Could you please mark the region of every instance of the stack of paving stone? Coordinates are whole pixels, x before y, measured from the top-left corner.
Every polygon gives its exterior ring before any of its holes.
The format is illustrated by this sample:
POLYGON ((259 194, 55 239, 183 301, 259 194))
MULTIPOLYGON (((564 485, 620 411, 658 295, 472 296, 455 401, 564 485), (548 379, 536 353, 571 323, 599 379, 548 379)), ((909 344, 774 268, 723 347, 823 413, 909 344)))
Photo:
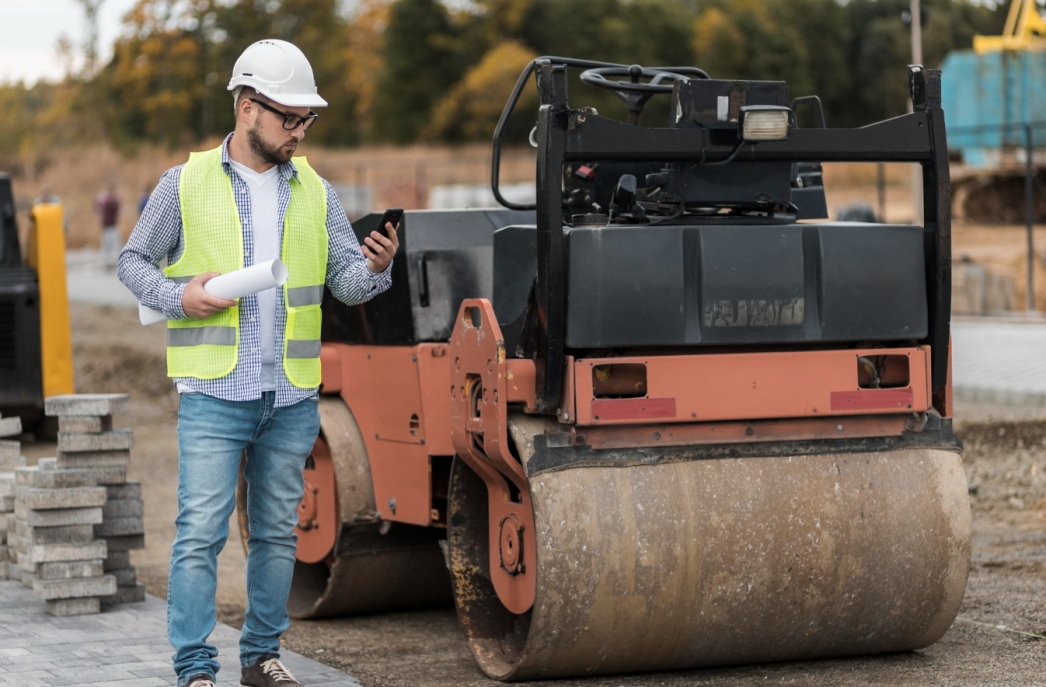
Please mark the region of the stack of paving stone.
POLYGON ((56 458, 41 458, 36 466, 23 466, 15 469, 15 526, 18 567, 24 584, 33 588, 34 594, 45 600, 49 614, 62 616, 98 613, 100 609, 100 597, 112 595, 117 591, 116 577, 103 574, 103 563, 106 557, 106 542, 95 538, 94 524, 102 522, 102 507, 106 501, 106 487, 96 486, 94 473, 89 470, 63 469, 58 467, 56 458))
MULTIPOLYGON (((0 579, 9 579, 15 561, 15 549, 9 545, 8 529, 14 530, 14 495, 15 469, 25 465, 25 458, 21 454, 21 443, 16 440, 0 440, 0 579)), ((0 418, 0 437, 18 436, 21 432, 20 417, 0 418)))
POLYGON ((140 482, 127 482, 126 475, 132 441, 131 429, 112 429, 112 415, 129 410, 129 397, 125 394, 79 394, 47 398, 45 402, 45 413, 50 416, 59 416, 59 426, 56 467, 61 470, 82 470, 92 474, 96 484, 104 486, 107 498, 102 508, 102 519, 93 526, 94 537, 106 541, 107 553, 103 566, 104 572, 115 577, 117 585, 114 593, 101 599, 101 605, 145 601, 145 587, 137 582, 135 569, 131 566, 129 551, 144 548, 143 506, 140 482))

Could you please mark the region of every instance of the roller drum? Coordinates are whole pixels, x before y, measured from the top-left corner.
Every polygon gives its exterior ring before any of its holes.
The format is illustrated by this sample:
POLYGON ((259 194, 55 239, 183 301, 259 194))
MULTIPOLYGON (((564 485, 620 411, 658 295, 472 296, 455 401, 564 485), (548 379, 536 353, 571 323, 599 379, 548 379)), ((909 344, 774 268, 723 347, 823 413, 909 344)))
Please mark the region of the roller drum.
POLYGON ((964 593, 970 558, 971 521, 965 477, 958 452, 935 448, 912 448, 866 453, 728 458, 618 467, 577 467, 529 475, 536 527, 536 598, 531 612, 515 616, 500 608, 493 591, 484 587, 484 558, 472 526, 486 528, 483 484, 458 460, 452 474, 450 553, 459 616, 481 668, 491 677, 513 680, 674 669, 914 650, 936 642, 953 622, 964 593))

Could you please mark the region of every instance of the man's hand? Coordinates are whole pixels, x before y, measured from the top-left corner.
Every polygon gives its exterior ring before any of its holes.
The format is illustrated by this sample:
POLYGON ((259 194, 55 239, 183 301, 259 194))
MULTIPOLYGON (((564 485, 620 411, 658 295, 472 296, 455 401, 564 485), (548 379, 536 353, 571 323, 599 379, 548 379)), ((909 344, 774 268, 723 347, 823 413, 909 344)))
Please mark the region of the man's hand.
POLYGON ((216 272, 208 272, 196 276, 187 284, 182 297, 182 309, 188 316, 202 319, 236 305, 236 301, 220 298, 207 293, 204 288, 204 284, 211 279, 220 275, 216 272))
POLYGON ((385 226, 388 233, 388 239, 377 231, 372 231, 369 237, 365 237, 361 250, 367 259, 368 267, 373 273, 380 273, 388 267, 399 247, 397 232, 399 224, 394 227, 388 221, 385 226))

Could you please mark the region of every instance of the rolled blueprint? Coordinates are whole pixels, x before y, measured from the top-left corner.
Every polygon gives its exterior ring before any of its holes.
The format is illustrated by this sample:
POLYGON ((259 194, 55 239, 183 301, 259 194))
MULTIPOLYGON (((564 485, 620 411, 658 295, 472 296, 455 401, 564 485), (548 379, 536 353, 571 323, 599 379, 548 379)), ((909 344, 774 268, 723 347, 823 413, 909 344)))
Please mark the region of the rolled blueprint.
MULTIPOLYGON (((205 283, 204 288, 207 293, 218 297, 232 300, 280 286, 286 282, 288 272, 285 264, 278 258, 246 268, 215 277, 205 283)), ((140 303, 139 308, 140 321, 144 326, 167 320, 164 314, 149 308, 140 303)))

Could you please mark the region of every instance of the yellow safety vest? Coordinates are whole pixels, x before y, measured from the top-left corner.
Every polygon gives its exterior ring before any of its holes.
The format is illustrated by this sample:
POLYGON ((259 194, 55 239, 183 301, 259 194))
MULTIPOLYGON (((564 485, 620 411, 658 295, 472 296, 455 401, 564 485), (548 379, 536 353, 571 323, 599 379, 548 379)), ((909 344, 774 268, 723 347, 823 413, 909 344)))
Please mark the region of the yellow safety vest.
MULTIPOLYGON (((303 157, 293 158, 298 174, 290 179, 291 196, 284 223, 281 258, 288 268, 288 280, 281 289, 287 314, 283 353, 284 370, 289 381, 298 388, 316 388, 321 381, 320 364, 321 305, 328 261, 327 206, 325 185, 303 157)), ((200 273, 212 271, 224 274, 244 267, 243 231, 233 193, 231 179, 221 166, 221 147, 202 153, 192 153, 181 171, 179 192, 185 250, 177 261, 165 269, 165 275, 179 282, 187 282, 200 273)), ((203 319, 195 318, 168 321, 167 363, 169 376, 214 379, 230 374, 237 364, 240 333, 238 305, 203 319)))

